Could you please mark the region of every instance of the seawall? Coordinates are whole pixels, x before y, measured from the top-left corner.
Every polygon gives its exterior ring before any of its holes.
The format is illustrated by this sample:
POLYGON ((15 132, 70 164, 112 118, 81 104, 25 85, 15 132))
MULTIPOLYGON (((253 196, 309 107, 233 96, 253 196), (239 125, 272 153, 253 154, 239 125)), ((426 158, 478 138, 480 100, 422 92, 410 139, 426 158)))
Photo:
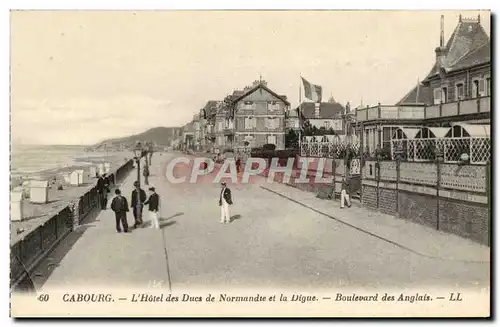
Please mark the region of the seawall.
MULTIPOLYGON (((93 184, 89 185, 86 189, 82 189, 82 194, 72 200, 68 204, 58 208, 54 214, 47 216, 41 221, 37 225, 31 226, 30 230, 24 232, 19 235, 15 228, 11 228, 11 252, 10 256, 11 278, 11 288, 21 288, 29 279, 29 275, 44 258, 68 235, 73 232, 77 226, 84 222, 89 215, 99 209, 98 202, 98 195, 96 187, 96 180, 93 184)), ((115 170, 108 174, 112 188, 118 185, 134 168, 132 159, 126 162, 115 170)))

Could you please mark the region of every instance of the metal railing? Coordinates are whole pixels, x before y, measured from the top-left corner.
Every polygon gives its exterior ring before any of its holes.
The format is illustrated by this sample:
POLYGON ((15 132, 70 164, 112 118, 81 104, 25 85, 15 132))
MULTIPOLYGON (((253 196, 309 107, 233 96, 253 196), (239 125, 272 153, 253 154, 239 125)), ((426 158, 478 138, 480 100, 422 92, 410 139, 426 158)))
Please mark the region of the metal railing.
MULTIPOLYGON (((99 207, 98 200, 99 199, 96 187, 95 186, 74 201, 74 205, 71 204, 63 208, 55 215, 43 224, 15 243, 11 245, 10 261, 11 269, 11 286, 14 288, 22 281, 29 277, 29 275, 36 267, 43 258, 65 237, 92 212, 99 207)), ((116 185, 124 179, 133 169, 133 160, 130 160, 108 176, 112 185, 116 185)))
POLYGON ((486 96, 477 98, 444 103, 435 105, 407 106, 381 105, 357 109, 356 113, 358 122, 371 120, 384 119, 393 119, 420 120, 460 115, 486 112, 490 112, 491 108, 491 96, 486 96))

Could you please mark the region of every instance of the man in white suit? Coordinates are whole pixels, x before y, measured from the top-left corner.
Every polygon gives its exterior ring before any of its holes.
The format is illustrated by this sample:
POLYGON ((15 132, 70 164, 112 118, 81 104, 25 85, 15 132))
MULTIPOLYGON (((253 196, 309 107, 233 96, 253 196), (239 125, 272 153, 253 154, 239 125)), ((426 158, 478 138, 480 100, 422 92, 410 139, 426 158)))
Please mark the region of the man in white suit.
POLYGON ((230 219, 229 206, 233 204, 231 195, 231 191, 227 186, 225 182, 222 182, 221 185, 222 189, 220 194, 219 205, 221 208, 221 218, 220 223, 230 223, 230 219))
POLYGON ((349 208, 351 207, 350 194, 350 185, 348 177, 344 174, 342 176, 341 201, 340 208, 343 209, 345 204, 347 204, 348 209, 349 208))

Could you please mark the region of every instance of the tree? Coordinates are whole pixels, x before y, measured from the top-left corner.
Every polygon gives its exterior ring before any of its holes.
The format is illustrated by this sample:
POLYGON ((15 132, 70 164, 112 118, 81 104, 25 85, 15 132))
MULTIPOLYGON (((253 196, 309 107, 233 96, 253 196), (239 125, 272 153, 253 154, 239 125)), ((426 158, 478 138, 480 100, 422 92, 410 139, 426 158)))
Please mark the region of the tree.
POLYGON ((297 149, 299 144, 299 136, 297 132, 292 129, 291 129, 285 137, 285 146, 286 148, 290 148, 297 149))

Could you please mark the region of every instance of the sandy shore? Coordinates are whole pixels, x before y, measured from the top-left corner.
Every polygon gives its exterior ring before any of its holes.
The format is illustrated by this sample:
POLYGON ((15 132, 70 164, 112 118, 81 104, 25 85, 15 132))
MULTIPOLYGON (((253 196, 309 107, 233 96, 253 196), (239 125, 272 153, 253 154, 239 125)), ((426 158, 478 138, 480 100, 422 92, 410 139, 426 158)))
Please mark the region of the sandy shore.
POLYGON ((70 167, 63 167, 38 173, 37 174, 41 179, 50 180, 56 176, 57 182, 49 186, 49 202, 45 204, 34 204, 30 203, 29 199, 24 199, 22 203, 24 220, 17 222, 11 222, 11 245, 18 241, 45 222, 75 199, 83 195, 96 184, 98 178, 91 178, 86 185, 77 186, 66 185, 61 183, 62 174, 80 168, 84 169, 92 164, 107 162, 111 162, 111 172, 115 172, 120 167, 124 165, 131 158, 130 153, 128 159, 122 155, 111 155, 103 157, 80 158, 79 161, 70 167), (56 186, 63 184, 62 190, 58 190, 56 186))
POLYGON ((10 188, 11 190, 16 187, 21 186, 24 181, 35 180, 47 180, 55 183, 53 184, 60 184, 64 183, 63 174, 71 172, 75 170, 82 169, 87 170, 90 166, 99 164, 100 163, 109 162, 111 165, 111 170, 116 169, 117 165, 120 166, 127 161, 132 158, 132 154, 129 152, 112 152, 107 155, 82 157, 76 158, 74 163, 70 165, 41 171, 33 173, 26 173, 16 176, 11 176, 11 183, 10 188))

